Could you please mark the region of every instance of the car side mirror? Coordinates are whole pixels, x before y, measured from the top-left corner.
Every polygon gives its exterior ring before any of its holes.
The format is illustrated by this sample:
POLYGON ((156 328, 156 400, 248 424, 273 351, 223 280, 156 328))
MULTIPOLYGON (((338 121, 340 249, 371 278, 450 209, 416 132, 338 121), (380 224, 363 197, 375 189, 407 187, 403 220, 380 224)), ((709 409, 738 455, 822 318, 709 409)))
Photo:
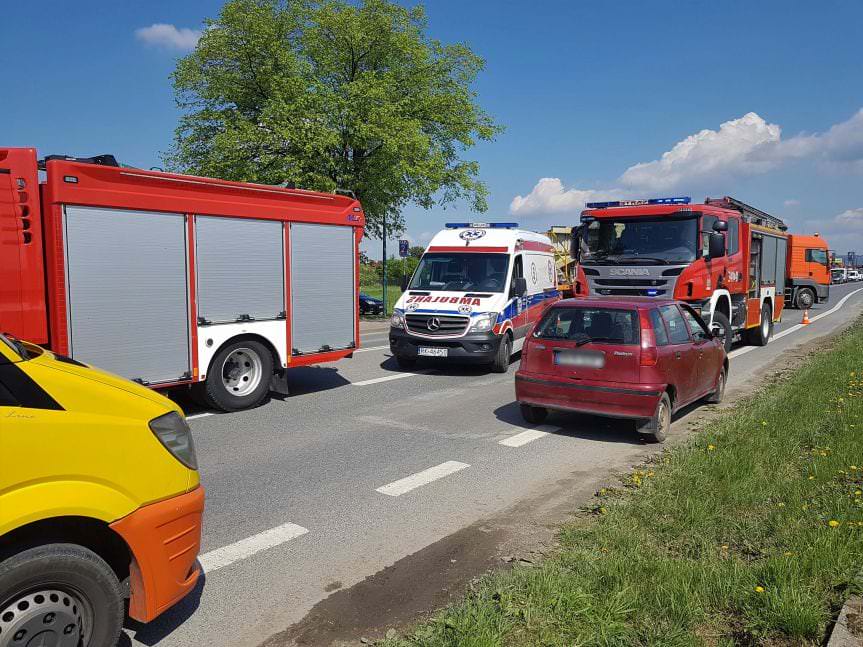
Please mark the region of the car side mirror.
POLYGON ((724 232, 728 231, 728 225, 727 221, 717 220, 713 224, 712 228, 716 232, 724 232))
POLYGON ((708 259, 720 258, 725 256, 725 236, 719 232, 713 232, 709 234, 708 247, 708 259))
POLYGON ((513 279, 513 287, 512 285, 513 296, 522 297, 527 293, 527 283, 526 278, 522 277, 517 277, 513 279))
POLYGON ((581 252, 581 244, 580 244, 583 228, 582 224, 572 229, 570 243, 570 255, 577 263, 580 262, 581 252))

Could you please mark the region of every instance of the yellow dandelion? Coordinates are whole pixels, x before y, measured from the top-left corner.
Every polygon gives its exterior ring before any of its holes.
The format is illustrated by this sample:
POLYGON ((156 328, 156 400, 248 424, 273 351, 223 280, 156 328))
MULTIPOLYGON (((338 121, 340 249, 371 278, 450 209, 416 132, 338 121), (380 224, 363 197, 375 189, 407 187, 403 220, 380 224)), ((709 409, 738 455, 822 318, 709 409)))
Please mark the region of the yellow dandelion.
POLYGON ((854 495, 857 497, 861 497, 859 496, 863 495, 863 491, 859 490, 855 490, 854 495))
POLYGON ((603 515, 607 514, 607 509, 604 507, 600 507, 599 510, 600 514, 604 514, 603 515))
POLYGON ((813 480, 816 478, 812 475, 811 474, 808 478, 808 480, 813 480))
POLYGON ((857 470, 857 466, 855 465, 851 465, 849 466, 850 470, 855 471, 857 470))
POLYGON ((786 505, 782 502, 780 502, 777 504, 779 508, 782 508, 786 505))
POLYGON ((723 550, 728 550, 729 546, 727 545, 722 545, 721 548, 723 550))
POLYGON ((762 419, 761 424, 762 426, 766 426, 767 424, 767 422, 763 420, 762 419))
POLYGON ((831 528, 835 528, 839 526, 840 524, 840 522, 836 520, 830 520, 828 523, 828 524, 831 528))
POLYGON ((760 586, 755 586, 754 591, 757 593, 762 593, 765 591, 764 587, 760 586))
POLYGON ((715 450, 715 445, 711 444, 708 444, 707 449, 709 451, 711 451, 715 450))
POLYGON ((825 457, 827 456, 827 453, 825 451, 821 451, 820 454, 820 456, 825 457))

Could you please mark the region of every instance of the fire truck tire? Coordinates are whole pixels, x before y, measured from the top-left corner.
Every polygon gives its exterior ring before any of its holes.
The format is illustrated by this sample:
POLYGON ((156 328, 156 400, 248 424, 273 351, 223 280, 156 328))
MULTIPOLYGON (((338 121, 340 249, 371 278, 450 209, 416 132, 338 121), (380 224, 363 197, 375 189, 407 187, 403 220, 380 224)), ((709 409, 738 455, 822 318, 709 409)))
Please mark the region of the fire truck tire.
POLYGON ((231 412, 251 408, 261 403, 268 393, 273 370, 273 359, 269 349, 259 342, 251 340, 239 340, 228 344, 217 353, 212 360, 207 378, 204 384, 204 397, 209 405, 222 411, 231 412))
POLYGON ((78 647, 99 647, 117 644, 124 617, 124 603, 122 590, 115 572, 101 557, 86 548, 72 544, 57 543, 43 545, 23 551, 0 563, 0 645, 24 645, 47 644, 78 647))
POLYGON ((403 356, 399 355, 395 355, 396 362, 399 368, 405 370, 410 370, 416 367, 417 361, 416 359, 403 356))
POLYGON ((512 340, 509 334, 505 334, 499 345, 498 350, 491 365, 491 371, 495 373, 506 373, 509 367, 512 353, 512 340))
POLYGON ((722 312, 714 312, 711 325, 711 329, 718 337, 722 338, 726 353, 730 352, 732 347, 734 334, 729 320, 722 312))
POLYGON ((644 438, 647 442, 658 443, 662 443, 667 439, 671 424, 672 408, 671 399, 666 391, 660 398, 653 417, 645 421, 637 426, 637 430, 644 438))
POLYGON ((811 289, 807 288, 800 288, 795 297, 795 307, 802 310, 811 308, 815 301, 815 295, 811 289))
POLYGON ((766 346, 772 336, 773 329, 773 325, 771 309, 769 305, 765 303, 762 308, 760 322, 758 327, 747 331, 748 340, 750 344, 758 346, 766 346))

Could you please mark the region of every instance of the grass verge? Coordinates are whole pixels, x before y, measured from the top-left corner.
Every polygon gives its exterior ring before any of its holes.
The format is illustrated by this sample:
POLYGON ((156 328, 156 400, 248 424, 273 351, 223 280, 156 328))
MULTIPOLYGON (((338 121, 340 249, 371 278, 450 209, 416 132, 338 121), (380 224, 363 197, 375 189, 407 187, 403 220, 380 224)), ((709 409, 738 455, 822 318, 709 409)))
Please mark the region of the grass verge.
POLYGON ((662 454, 655 462, 625 476, 620 487, 598 492, 596 503, 560 531, 560 551, 539 565, 489 575, 472 586, 463 601, 443 611, 405 637, 382 641, 385 646, 610 645, 688 646, 693 645, 821 645, 863 562, 863 366, 863 323, 858 323, 798 370, 718 418, 688 444, 662 454))

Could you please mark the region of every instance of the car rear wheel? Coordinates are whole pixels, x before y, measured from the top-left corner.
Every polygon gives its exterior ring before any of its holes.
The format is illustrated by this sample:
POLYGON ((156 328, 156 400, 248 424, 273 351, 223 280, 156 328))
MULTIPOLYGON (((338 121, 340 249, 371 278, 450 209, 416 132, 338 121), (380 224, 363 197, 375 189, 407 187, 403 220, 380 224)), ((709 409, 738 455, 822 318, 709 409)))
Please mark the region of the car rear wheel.
POLYGON ((722 340, 726 353, 730 352, 733 341, 733 331, 729 319, 721 312, 716 311, 713 315, 710 327, 715 336, 722 340))
POLYGON ((795 306, 799 309, 808 309, 812 307, 815 301, 815 296, 812 290, 807 288, 801 288, 797 293, 795 300, 795 306))
POLYGON ((534 406, 526 404, 521 404, 520 406, 521 414, 525 421, 532 425, 541 424, 546 418, 548 414, 548 410, 546 408, 534 406))
POLYGON ((229 412, 250 408, 259 405, 269 391, 270 381, 273 374, 273 359, 269 350, 261 343, 250 340, 240 340, 226 346, 217 353, 211 363, 209 373, 204 384, 203 395, 210 406, 229 412))
POLYGON ((722 403, 726 386, 727 378, 727 373, 725 368, 723 367, 717 380, 715 389, 706 399, 706 403, 717 404, 722 403))
POLYGON ((117 644, 124 617, 123 593, 115 573, 103 559, 88 549, 73 544, 49 544, 24 551, 0 563, 0 647, 17 647, 21 645, 54 645, 58 647, 100 647, 117 644))
POLYGON ((663 442, 667 439, 670 429, 671 423, 672 407, 670 398, 668 393, 663 393, 658 403, 653 417, 638 426, 638 432, 643 435, 648 442, 659 443, 663 442))
POLYGON ((512 353, 512 341, 508 334, 505 334, 499 345, 497 353, 491 365, 492 372, 499 373, 506 373, 508 370, 512 353))

